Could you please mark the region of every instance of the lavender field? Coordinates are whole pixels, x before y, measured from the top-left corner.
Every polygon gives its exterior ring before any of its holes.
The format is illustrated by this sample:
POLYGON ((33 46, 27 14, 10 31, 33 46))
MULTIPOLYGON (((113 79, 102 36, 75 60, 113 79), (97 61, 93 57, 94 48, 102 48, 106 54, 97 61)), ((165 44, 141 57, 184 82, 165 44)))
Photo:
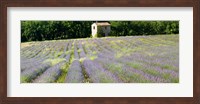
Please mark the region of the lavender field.
POLYGON ((58 40, 38 42, 31 42, 21 43, 21 83, 179 83, 179 35, 155 35, 153 36, 134 36, 114 37, 92 38, 78 39, 58 40))

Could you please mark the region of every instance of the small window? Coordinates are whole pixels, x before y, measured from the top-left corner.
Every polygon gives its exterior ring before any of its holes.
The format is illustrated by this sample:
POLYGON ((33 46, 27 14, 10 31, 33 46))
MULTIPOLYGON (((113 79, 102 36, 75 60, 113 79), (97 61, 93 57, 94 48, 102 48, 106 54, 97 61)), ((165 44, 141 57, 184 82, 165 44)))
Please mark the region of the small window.
POLYGON ((93 26, 93 29, 95 29, 95 26, 93 26))
POLYGON ((107 28, 108 27, 105 27, 105 31, 107 28))

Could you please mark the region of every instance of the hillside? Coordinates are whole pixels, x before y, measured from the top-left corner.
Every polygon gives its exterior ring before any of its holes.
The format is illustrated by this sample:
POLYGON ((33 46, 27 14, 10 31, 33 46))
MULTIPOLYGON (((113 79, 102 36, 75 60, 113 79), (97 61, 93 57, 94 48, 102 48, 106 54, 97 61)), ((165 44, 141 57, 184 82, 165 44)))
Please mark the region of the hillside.
POLYGON ((95 38, 75 39, 59 40, 36 42, 29 42, 21 43, 21 82, 24 83, 161 83, 179 83, 179 35, 154 35, 152 36, 133 36, 113 37, 95 38))

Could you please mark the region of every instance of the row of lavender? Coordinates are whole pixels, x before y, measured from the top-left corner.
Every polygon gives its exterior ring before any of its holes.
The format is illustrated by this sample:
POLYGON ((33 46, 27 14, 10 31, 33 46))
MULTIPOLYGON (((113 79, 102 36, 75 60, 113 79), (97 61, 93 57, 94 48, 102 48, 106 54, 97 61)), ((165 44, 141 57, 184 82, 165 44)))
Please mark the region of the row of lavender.
POLYGON ((112 37, 97 38, 91 39, 73 39, 69 40, 49 41, 41 42, 25 43, 28 44, 26 47, 21 48, 21 82, 24 83, 175 83, 179 82, 179 35, 159 35, 157 36, 144 36, 112 37))

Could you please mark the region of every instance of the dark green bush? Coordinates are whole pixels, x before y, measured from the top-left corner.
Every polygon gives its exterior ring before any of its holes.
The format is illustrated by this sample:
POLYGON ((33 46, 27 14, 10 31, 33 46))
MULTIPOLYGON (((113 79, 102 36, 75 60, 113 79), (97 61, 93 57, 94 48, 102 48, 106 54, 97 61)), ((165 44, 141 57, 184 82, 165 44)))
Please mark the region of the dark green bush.
MULTIPOLYGON (((22 42, 31 41, 39 41, 48 40, 63 39, 82 38, 92 37, 91 36, 91 24, 95 22, 96 21, 22 21, 21 24, 21 40, 22 42)), ((111 25, 111 31, 109 35, 110 36, 127 36, 146 35, 167 34, 179 34, 179 21, 108 21, 111 25)), ((104 35, 103 31, 100 29, 101 30, 97 33, 97 37, 103 37, 104 35)))

